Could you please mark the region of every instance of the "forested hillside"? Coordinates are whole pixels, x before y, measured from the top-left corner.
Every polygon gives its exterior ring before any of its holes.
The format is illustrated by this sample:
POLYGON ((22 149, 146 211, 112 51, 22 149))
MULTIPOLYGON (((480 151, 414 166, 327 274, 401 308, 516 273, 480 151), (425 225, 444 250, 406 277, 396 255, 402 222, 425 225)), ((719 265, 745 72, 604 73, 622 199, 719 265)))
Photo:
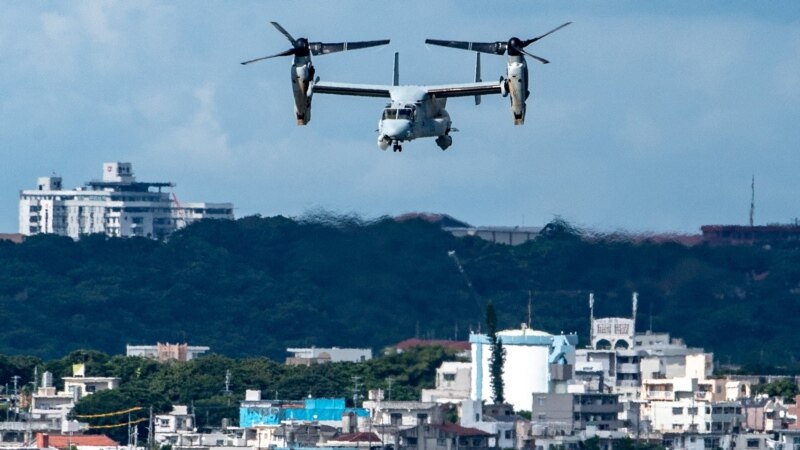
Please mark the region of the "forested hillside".
POLYGON ((795 357, 800 347, 793 333, 800 323, 800 253, 797 246, 745 247, 685 247, 677 244, 633 243, 617 239, 585 238, 562 223, 552 223, 536 241, 517 247, 496 245, 473 238, 458 239, 419 219, 400 223, 387 218, 366 223, 350 218, 321 217, 300 221, 283 218, 248 217, 235 221, 200 222, 173 235, 167 242, 88 236, 77 242, 57 236, 34 236, 22 244, 0 243, 0 353, 56 358, 81 347, 113 354, 124 353, 125 344, 186 341, 231 356, 260 355, 282 360, 286 346, 367 346, 377 349, 413 336, 463 339, 482 322, 483 302, 494 301, 500 328, 516 327, 527 319, 528 292, 533 294, 533 327, 555 333, 577 332, 585 344, 588 329, 587 293, 594 291, 596 316, 629 315, 631 291, 640 292, 638 330, 669 331, 689 344, 713 350, 722 362, 800 367, 795 357), (455 249, 479 296, 473 296, 447 252, 455 249))

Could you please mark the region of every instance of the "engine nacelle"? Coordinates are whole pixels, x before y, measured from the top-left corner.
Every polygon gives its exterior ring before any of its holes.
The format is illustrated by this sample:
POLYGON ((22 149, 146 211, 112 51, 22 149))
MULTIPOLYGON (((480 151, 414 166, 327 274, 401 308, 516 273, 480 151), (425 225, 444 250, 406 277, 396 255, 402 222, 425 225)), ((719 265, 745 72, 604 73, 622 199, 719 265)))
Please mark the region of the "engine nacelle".
POLYGON ((311 102, 313 91, 313 86, 317 80, 314 79, 315 70, 309 59, 306 64, 294 65, 292 67, 291 75, 295 106, 295 114, 298 125, 305 125, 310 122, 311 102))
POLYGON ((506 88, 508 93, 511 98, 511 107, 515 125, 520 125, 524 123, 526 108, 526 101, 528 97, 528 80, 527 65, 523 58, 517 57, 509 57, 507 69, 506 88))

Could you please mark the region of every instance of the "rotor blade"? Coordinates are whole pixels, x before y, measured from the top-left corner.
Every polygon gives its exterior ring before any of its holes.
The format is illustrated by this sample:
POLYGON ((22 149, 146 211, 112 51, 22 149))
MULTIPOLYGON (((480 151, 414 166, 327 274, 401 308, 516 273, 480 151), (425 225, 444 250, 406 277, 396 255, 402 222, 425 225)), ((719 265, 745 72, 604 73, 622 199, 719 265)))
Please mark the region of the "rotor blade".
POLYGON ((296 44, 296 40, 279 24, 276 22, 269 22, 280 32, 294 45, 296 44))
POLYGON ((524 41, 523 46, 524 47, 528 46, 528 45, 541 39, 571 24, 573 22, 567 22, 546 33, 532 39, 524 41))
POLYGON ((512 47, 521 53, 525 53, 524 54, 529 56, 544 64, 549 64, 550 62, 549 61, 545 59, 532 54, 520 48, 514 47, 512 47))
POLYGON ((277 54, 246 61, 240 64, 244 65, 259 61, 276 57, 282 56, 286 56, 294 54, 295 50, 293 48, 277 54))
POLYGON ((505 42, 479 43, 481 42, 451 41, 431 39, 426 39, 425 43, 434 45, 454 48, 501 55, 505 53, 507 48, 507 43, 505 42))
POLYGON ((375 40, 373 41, 360 41, 354 42, 332 43, 313 42, 309 44, 309 50, 314 55, 326 54, 344 51, 360 49, 389 44, 390 40, 375 40))

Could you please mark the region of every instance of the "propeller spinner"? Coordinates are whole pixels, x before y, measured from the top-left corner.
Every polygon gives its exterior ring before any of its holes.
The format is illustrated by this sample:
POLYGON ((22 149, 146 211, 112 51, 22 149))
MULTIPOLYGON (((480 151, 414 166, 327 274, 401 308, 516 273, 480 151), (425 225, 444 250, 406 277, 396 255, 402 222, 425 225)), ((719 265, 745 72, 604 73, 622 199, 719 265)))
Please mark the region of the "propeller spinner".
POLYGON ((242 62, 243 65, 263 60, 281 56, 287 56, 306 57, 310 55, 321 55, 343 51, 360 49, 388 44, 390 40, 381 40, 348 42, 334 43, 310 42, 305 38, 295 38, 276 22, 270 22, 274 27, 290 41, 292 48, 276 54, 242 62))
POLYGON ((516 37, 512 37, 507 41, 501 41, 485 43, 479 42, 457 41, 451 41, 431 39, 426 39, 425 43, 435 45, 455 48, 499 55, 507 54, 510 56, 517 56, 524 54, 529 56, 544 64, 550 63, 545 59, 532 54, 523 49, 529 45, 563 28, 573 22, 566 22, 558 27, 532 39, 522 40, 516 37))

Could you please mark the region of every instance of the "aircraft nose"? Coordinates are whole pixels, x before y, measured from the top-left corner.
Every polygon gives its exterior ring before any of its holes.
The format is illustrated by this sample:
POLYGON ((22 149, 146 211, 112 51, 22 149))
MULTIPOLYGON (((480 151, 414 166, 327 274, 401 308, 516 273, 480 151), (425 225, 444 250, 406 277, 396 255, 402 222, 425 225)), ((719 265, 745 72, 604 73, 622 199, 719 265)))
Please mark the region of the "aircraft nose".
POLYGON ((397 119, 383 120, 382 130, 383 134, 394 140, 403 140, 409 137, 411 130, 411 123, 409 120, 397 119))

